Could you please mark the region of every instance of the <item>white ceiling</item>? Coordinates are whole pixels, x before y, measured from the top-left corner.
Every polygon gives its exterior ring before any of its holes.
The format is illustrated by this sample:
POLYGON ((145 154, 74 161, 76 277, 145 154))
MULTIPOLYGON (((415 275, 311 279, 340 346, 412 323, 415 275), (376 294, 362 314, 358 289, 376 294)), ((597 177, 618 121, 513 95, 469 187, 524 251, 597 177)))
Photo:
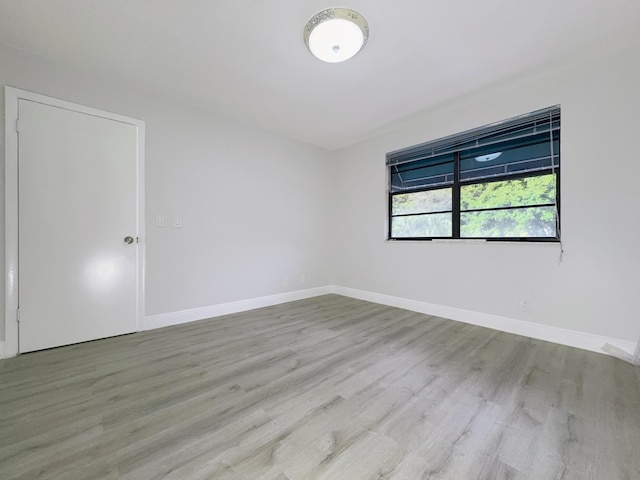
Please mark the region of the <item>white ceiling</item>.
POLYGON ((640 0, 395 0, 353 0, 337 4, 315 0, 0 0, 0 42, 63 64, 250 123, 261 128, 325 148, 338 149, 366 138, 395 122, 482 87, 547 65, 567 61, 573 53, 593 49, 606 52, 640 39, 640 0), (369 22, 371 36, 365 49, 349 62, 328 65, 315 59, 306 49, 301 33, 308 19, 318 11, 334 6, 345 6, 359 11, 369 22))

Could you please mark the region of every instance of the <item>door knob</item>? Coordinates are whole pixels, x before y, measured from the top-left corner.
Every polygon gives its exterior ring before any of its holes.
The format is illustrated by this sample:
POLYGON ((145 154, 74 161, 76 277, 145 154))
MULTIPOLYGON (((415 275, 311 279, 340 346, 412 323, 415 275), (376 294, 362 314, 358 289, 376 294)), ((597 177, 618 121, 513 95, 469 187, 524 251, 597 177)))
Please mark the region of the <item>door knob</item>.
POLYGON ((133 243, 134 243, 134 238, 130 236, 126 236, 124 239, 124 242, 129 245, 133 243))

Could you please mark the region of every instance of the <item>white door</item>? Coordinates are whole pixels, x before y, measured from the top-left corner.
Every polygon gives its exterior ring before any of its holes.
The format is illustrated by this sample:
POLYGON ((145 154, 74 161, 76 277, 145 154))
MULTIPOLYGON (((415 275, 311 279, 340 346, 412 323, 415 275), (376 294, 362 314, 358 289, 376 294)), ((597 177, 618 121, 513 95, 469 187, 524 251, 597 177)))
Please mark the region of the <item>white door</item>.
POLYGON ((138 236, 137 205, 137 125, 24 99, 18 99, 19 130, 18 139, 18 265, 19 351, 26 352, 133 332, 137 329, 138 236))

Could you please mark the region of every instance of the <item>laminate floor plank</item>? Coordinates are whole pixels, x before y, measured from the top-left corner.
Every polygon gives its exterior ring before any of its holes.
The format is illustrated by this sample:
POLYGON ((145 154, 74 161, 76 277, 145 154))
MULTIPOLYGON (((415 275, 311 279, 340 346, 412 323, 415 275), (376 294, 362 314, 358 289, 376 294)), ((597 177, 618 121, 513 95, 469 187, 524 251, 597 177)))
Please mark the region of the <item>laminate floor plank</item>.
POLYGON ((166 328, 27 354, 0 362, 0 478, 4 480, 50 479, 63 480, 209 480, 640 480, 640 369, 607 356, 335 295, 330 295, 166 328))

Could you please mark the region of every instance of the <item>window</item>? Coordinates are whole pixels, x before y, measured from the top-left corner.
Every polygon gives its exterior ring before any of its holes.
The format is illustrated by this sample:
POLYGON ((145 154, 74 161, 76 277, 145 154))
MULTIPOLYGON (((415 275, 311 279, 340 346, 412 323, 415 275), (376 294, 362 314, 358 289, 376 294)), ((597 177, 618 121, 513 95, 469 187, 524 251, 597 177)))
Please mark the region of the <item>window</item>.
POLYGON ((399 151, 387 154, 387 166, 389 170, 389 219, 388 238, 392 240, 428 240, 438 238, 503 240, 556 241, 560 240, 560 106, 554 106, 494 124, 472 130, 399 151))

